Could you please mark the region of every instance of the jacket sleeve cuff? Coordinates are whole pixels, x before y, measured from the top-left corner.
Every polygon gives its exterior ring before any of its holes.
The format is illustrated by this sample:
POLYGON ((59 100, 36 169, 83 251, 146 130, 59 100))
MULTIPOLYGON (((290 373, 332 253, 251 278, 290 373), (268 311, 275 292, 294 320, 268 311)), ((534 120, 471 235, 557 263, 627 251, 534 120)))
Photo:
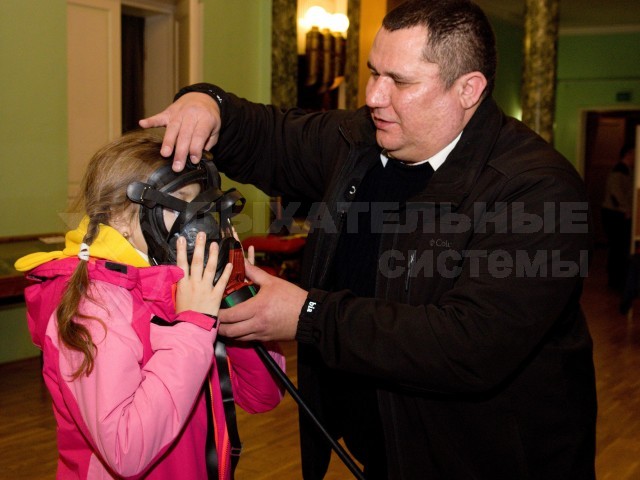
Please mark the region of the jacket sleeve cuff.
POLYGON ((196 84, 190 85, 183 88, 174 96, 174 101, 182 96, 187 93, 193 92, 204 93, 208 95, 215 100, 222 112, 223 105, 227 104, 227 94, 224 90, 217 86, 212 84, 204 83, 198 83, 196 84))
POLYGON ((319 326, 319 319, 323 303, 328 294, 325 290, 311 289, 303 306, 300 314, 296 334, 296 340, 301 343, 308 344, 314 344, 319 341, 321 334, 321 329, 319 326))
POLYGON ((216 316, 188 310, 178 313, 175 320, 190 323, 204 329, 209 331, 216 328, 218 324, 218 320, 216 316))

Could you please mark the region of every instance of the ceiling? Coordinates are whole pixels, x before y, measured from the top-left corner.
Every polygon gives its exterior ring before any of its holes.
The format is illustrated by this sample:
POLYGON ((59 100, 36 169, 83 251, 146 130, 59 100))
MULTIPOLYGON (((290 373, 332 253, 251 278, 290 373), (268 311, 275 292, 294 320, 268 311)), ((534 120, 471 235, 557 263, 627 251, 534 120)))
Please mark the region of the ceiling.
MULTIPOLYGON (((568 33, 572 31, 601 31, 605 32, 626 31, 640 31, 640 0, 559 0, 560 8, 560 33, 568 33)), ((522 25, 523 20, 525 0, 475 0, 475 2, 483 8, 487 14, 498 17, 515 24, 522 25)))

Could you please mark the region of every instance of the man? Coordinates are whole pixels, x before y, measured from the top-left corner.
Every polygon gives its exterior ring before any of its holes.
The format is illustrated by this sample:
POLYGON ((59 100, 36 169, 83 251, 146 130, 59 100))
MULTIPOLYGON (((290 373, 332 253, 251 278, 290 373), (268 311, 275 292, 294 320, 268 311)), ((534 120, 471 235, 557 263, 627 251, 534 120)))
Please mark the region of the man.
MULTIPOLYGON (((579 303, 590 243, 588 211, 582 181, 566 160, 523 124, 502 114, 491 97, 496 67, 495 41, 488 20, 478 7, 465 0, 410 0, 388 13, 370 51, 366 106, 354 112, 338 111, 310 114, 294 109, 286 112, 242 100, 213 86, 200 84, 185 89, 167 110, 140 123, 142 127, 167 126, 162 154, 170 155, 175 149, 174 168, 181 168, 188 153, 196 161, 202 148, 212 148, 219 168, 232 178, 258 186, 266 192, 311 199, 318 203, 308 241, 302 288, 248 266, 247 275, 261 286, 257 296, 221 314, 222 334, 243 340, 296 339, 299 344, 299 387, 303 397, 335 436, 343 436, 349 449, 364 465, 367 478, 418 479, 514 479, 593 478, 596 405, 591 340, 579 303)), ((330 453, 322 438, 301 417, 301 443, 304 478, 323 478, 330 453)))

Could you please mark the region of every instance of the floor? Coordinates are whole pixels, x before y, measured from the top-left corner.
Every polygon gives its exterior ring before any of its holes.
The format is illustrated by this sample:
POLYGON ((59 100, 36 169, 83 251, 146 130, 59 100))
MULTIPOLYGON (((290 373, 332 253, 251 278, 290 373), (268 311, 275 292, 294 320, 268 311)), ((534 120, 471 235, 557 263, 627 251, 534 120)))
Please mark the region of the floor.
MULTIPOLYGON (((640 479, 640 299, 636 305, 636 314, 623 315, 618 312, 618 297, 606 287, 603 275, 603 256, 600 251, 596 256, 585 284, 583 303, 594 341, 594 358, 596 367, 599 411, 596 466, 599 480, 611 480, 640 479)), ((15 479, 31 479, 52 478, 56 469, 55 424, 52 416, 49 397, 40 377, 38 358, 0 365, 0 478, 15 479)), ((239 411, 239 428, 244 446, 244 450, 236 475, 237 480, 301 479, 300 471, 296 406, 290 395, 286 395, 281 405, 274 411, 266 414, 251 416, 239 411)), ((348 470, 334 454, 327 480, 335 480, 351 478, 348 470)), ((295 383, 295 344, 285 343, 289 372, 295 383)))

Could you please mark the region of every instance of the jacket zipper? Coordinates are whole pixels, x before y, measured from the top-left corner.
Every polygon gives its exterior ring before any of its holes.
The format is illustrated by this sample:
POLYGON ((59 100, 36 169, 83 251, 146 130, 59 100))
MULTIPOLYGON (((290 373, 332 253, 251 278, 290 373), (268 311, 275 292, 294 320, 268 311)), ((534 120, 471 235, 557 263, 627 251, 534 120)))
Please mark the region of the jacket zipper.
MULTIPOLYGON (((231 462, 230 451, 230 442, 228 436, 229 435, 223 434, 223 448, 221 449, 222 453, 221 458, 225 459, 219 463, 219 479, 226 480, 226 476, 225 475, 227 467, 227 463, 231 462)), ((225 423, 225 432, 226 434, 226 421, 225 423)), ((232 474, 233 477, 233 471, 232 474)))
POLYGON ((409 259, 408 263, 406 276, 405 281, 405 293, 408 293, 410 287, 412 274, 412 270, 416 260, 416 250, 412 250, 409 255, 409 259))
MULTIPOLYGON (((331 258, 329 256, 325 256, 321 271, 324 276, 328 271, 333 260, 333 256, 335 256, 335 249, 331 258)), ((346 217, 346 211, 343 210, 338 212, 338 216, 337 220, 336 229, 337 232, 341 232, 345 217, 346 217)), ((324 278, 322 278, 321 284, 324 284, 324 278)))

